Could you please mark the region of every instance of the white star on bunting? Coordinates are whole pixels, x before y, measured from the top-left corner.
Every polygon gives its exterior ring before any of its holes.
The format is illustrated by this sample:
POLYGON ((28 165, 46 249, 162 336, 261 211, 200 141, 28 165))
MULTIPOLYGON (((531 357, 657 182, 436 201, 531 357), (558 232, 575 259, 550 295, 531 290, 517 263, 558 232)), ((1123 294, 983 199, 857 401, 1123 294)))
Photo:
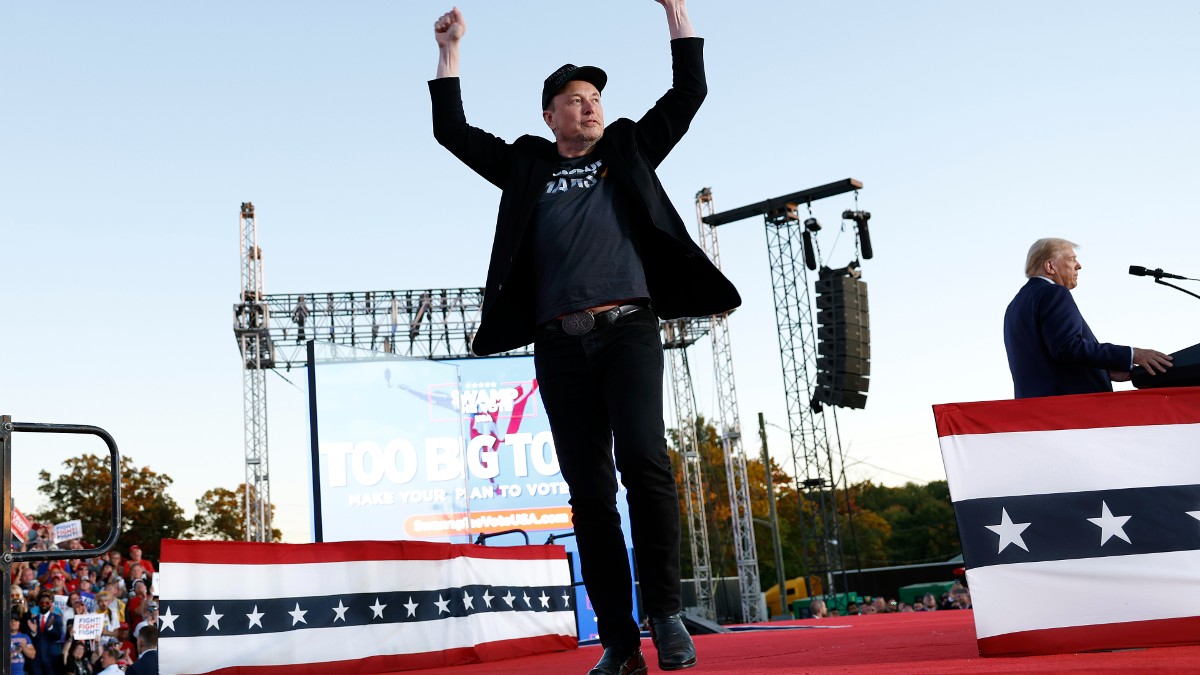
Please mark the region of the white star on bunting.
POLYGON ((468 593, 464 592, 463 604, 466 609, 473 609, 473 597, 468 593))
MULTIPOLYGON (((383 611, 387 605, 385 604, 381 604, 378 598, 375 599, 375 604, 370 606, 373 612, 372 618, 383 618, 383 611)), ((413 604, 409 614, 414 611, 417 605, 413 604)), ((411 597, 408 602, 412 603, 411 597)))
POLYGON ((262 626, 261 619, 265 614, 258 611, 256 604, 253 609, 252 613, 246 614, 249 620, 249 624, 248 628, 253 628, 256 624, 260 629, 262 626))
POLYGON ((1002 553, 1009 544, 1014 544, 1028 552, 1029 550, 1027 546, 1023 541, 1022 532, 1032 524, 1030 523, 1013 523, 1007 513, 1006 509, 1002 508, 1002 514, 1001 523, 997 525, 992 525, 984 526, 988 529, 999 535, 999 541, 997 554, 1002 553))
POLYGON ((175 630, 173 623, 179 616, 172 613, 169 607, 167 607, 164 613, 160 613, 161 628, 159 631, 169 629, 173 631, 175 630))
POLYGON ((482 597, 485 601, 486 605, 490 610, 491 607, 491 601, 494 596, 491 596, 488 590, 485 589, 485 592, 482 597))
POLYGON ((215 613, 215 604, 208 615, 204 615, 208 622, 206 630, 213 628, 220 630, 219 622, 223 615, 215 613))
POLYGON ((1123 529, 1126 522, 1130 520, 1131 516, 1114 516, 1110 511, 1106 503, 1102 500, 1102 515, 1098 518, 1088 518, 1087 520, 1101 528, 1101 540, 1100 545, 1103 546, 1111 537, 1116 536, 1128 543, 1132 543, 1130 539, 1123 529))
POLYGON ((506 595, 502 598, 507 604, 512 609, 515 598, 509 590, 506 595))
POLYGON ((1200 511, 1187 511, 1186 513, 1192 517, 1198 520, 1200 520, 1200 511))
POLYGON ((528 595, 528 594, 523 592, 523 600, 527 606, 531 608, 530 599, 528 595))
POLYGON ((295 609, 289 612, 293 619, 293 626, 302 622, 307 624, 305 617, 307 610, 301 610, 297 601, 295 609))
POLYGON ((412 600, 411 595, 407 603, 403 605, 408 611, 408 615, 406 615, 410 617, 415 616, 416 610, 420 603, 414 603, 412 600))
POLYGON ((543 591, 542 595, 539 597, 542 607, 549 608, 549 596, 543 591))
POLYGON ((339 599, 339 603, 337 607, 333 608, 333 611, 335 611, 335 622, 339 620, 346 621, 345 613, 349 609, 343 603, 341 599, 339 599))
POLYGON ((564 593, 562 596, 564 602, 564 606, 569 608, 569 599, 570 597, 568 593, 564 593))
POLYGON ((450 601, 449 599, 443 600, 441 595, 439 593, 438 600, 434 602, 439 611, 439 616, 441 612, 449 613, 448 605, 450 601))

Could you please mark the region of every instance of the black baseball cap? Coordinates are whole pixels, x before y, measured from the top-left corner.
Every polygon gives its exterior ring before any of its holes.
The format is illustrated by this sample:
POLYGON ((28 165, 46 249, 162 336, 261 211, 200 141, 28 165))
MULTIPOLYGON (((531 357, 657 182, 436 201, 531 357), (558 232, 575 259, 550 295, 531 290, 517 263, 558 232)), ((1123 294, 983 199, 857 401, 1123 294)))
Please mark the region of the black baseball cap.
POLYGON ((542 109, 547 110, 550 106, 550 102, 559 91, 570 81, 581 80, 593 84, 599 91, 603 90, 607 80, 607 75, 603 70, 592 66, 577 66, 568 63, 556 70, 545 80, 542 95, 542 109))

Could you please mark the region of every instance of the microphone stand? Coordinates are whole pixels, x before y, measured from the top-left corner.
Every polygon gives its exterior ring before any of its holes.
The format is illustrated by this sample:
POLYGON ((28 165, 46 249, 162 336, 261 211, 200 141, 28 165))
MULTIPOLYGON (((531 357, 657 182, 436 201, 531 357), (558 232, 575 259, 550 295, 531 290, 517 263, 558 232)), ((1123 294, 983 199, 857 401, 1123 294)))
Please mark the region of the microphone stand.
POLYGON ((1159 277, 1155 276, 1155 283, 1173 288, 1198 299, 1200 299, 1200 295, 1170 283, 1164 281, 1159 277))

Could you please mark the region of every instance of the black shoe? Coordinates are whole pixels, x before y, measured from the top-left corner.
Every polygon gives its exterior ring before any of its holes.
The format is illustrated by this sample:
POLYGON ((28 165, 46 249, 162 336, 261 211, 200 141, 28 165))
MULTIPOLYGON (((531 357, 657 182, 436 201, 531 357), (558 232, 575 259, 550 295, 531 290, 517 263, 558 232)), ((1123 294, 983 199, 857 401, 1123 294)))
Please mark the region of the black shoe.
POLYGON ((637 648, 631 653, 624 650, 617 650, 613 648, 606 648, 601 658, 594 668, 590 670, 588 675, 646 675, 647 667, 641 649, 637 648))
POLYGON ((673 615, 663 618, 650 618, 650 631, 653 642, 658 652, 658 659, 659 667, 663 670, 678 670, 690 668, 696 665, 696 654, 694 644, 679 615, 673 615))

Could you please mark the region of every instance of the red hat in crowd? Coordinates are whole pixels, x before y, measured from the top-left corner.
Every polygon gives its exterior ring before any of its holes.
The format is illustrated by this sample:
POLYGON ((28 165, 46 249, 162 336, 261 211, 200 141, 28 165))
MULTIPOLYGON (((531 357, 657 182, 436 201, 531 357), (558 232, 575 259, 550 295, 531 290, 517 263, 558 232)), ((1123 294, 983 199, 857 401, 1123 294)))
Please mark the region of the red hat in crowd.
POLYGON ((136 544, 129 546, 129 550, 132 552, 134 550, 141 550, 140 546, 136 544))

